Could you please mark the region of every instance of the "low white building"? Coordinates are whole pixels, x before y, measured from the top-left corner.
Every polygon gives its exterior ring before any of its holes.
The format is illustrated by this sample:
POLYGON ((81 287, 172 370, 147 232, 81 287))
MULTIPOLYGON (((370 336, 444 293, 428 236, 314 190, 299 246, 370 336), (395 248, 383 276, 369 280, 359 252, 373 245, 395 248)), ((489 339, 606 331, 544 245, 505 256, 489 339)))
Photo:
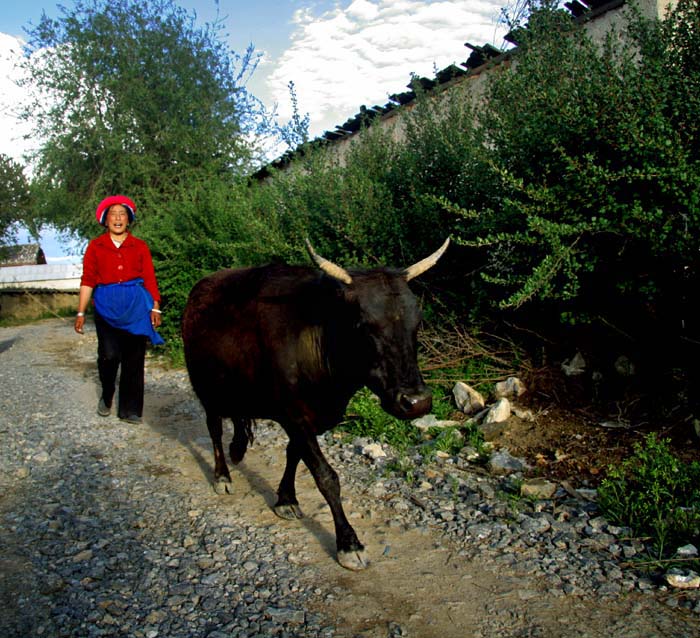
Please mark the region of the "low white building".
POLYGON ((0 267, 0 289, 35 289, 59 291, 79 291, 82 268, 82 264, 60 263, 43 264, 0 267))
POLYGON ((24 320, 74 312, 77 307, 78 296, 83 265, 74 263, 46 263, 40 248, 34 245, 12 247, 6 249, 5 265, 0 264, 0 319, 24 320))

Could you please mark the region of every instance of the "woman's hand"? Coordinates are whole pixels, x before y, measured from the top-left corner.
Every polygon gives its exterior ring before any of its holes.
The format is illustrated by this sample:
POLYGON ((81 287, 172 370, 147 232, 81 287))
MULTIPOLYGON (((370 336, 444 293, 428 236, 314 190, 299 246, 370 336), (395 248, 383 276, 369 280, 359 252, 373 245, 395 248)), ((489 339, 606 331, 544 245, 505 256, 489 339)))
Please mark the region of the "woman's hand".
POLYGON ((152 325, 154 328, 158 328, 161 324, 162 319, 161 316, 160 312, 155 311, 157 310, 152 310, 150 314, 151 321, 152 325))
POLYGON ((75 331, 79 334, 83 334, 83 329, 85 321, 85 313, 87 309, 93 290, 91 286, 81 285, 79 295, 77 309, 77 313, 74 325, 75 331))

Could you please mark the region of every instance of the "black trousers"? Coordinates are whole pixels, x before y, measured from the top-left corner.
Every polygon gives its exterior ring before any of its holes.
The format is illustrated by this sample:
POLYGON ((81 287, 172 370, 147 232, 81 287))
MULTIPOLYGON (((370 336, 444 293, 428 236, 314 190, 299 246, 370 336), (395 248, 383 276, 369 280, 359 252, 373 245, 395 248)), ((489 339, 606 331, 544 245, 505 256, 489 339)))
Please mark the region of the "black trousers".
POLYGON ((111 407, 115 393, 117 373, 121 365, 119 381, 118 410, 117 415, 121 418, 136 416, 142 417, 144 397, 144 366, 147 337, 134 334, 112 327, 95 311, 95 323, 98 342, 98 369, 102 390, 102 398, 107 406, 111 407))

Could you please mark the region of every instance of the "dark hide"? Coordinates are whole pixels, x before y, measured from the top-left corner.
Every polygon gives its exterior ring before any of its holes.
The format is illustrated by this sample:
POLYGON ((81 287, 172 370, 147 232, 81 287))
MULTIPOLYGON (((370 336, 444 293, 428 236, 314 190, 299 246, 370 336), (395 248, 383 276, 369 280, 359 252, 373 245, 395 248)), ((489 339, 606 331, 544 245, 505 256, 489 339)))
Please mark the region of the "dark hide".
POLYGON ((235 430, 229 453, 234 464, 242 459, 251 434, 250 425, 253 418, 268 418, 280 423, 288 435, 287 464, 280 484, 275 512, 288 519, 301 515, 295 492, 295 472, 300 459, 307 465, 333 514, 340 563, 354 570, 365 567, 363 548, 342 509, 338 477, 321 452, 316 437, 340 423, 351 396, 365 384, 379 397, 384 410, 404 420, 419 417, 431 409, 431 397, 418 370, 416 358, 416 336, 421 317, 417 302, 408 287, 404 272, 385 269, 349 271, 353 281, 349 285, 310 267, 273 265, 257 268, 220 271, 202 279, 192 290, 184 313, 182 330, 186 361, 192 385, 205 410, 215 456, 214 479, 220 491, 228 491, 230 476, 222 446, 222 418, 232 418, 235 430))

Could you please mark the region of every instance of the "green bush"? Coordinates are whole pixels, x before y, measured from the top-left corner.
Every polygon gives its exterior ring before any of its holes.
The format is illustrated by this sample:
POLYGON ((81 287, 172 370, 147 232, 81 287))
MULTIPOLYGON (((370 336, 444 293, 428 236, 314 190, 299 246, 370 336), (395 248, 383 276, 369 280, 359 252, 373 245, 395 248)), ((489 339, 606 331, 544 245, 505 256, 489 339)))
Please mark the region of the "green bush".
POLYGON ((609 468, 608 476, 601 484, 598 491, 598 502, 603 513, 613 523, 629 527, 636 536, 650 536, 653 540, 659 557, 683 543, 692 542, 697 543, 700 538, 700 462, 684 463, 670 452, 669 440, 661 439, 651 432, 643 442, 634 445, 634 455, 618 466, 609 468))
POLYGON ((513 66, 493 75, 487 93, 488 107, 478 117, 499 183, 495 187, 501 196, 497 206, 479 209, 470 201, 448 198, 457 211, 478 221, 462 229, 458 238, 467 245, 489 252, 482 274, 484 285, 504 308, 518 308, 526 304, 557 303, 560 309, 600 314, 610 320, 623 305, 643 311, 665 303, 665 315, 680 317, 678 285, 697 285, 695 264, 700 233, 700 101, 697 97, 700 70, 688 47, 698 45, 699 4, 683 0, 665 22, 649 21, 630 11, 630 28, 624 33, 612 30, 602 44, 594 41, 567 13, 544 6, 531 12, 513 66))
POLYGON ((146 196, 145 207, 154 208, 153 213, 138 224, 134 233, 148 241, 152 252, 163 303, 163 325, 161 331, 173 356, 178 360, 181 354, 180 331, 181 317, 190 291, 196 282, 204 276, 221 269, 255 265, 294 254, 278 227, 275 209, 262 197, 257 201, 252 201, 246 180, 232 182, 213 178, 194 181, 174 193, 167 203, 168 211, 158 211, 162 204, 157 193, 150 199, 146 196))

